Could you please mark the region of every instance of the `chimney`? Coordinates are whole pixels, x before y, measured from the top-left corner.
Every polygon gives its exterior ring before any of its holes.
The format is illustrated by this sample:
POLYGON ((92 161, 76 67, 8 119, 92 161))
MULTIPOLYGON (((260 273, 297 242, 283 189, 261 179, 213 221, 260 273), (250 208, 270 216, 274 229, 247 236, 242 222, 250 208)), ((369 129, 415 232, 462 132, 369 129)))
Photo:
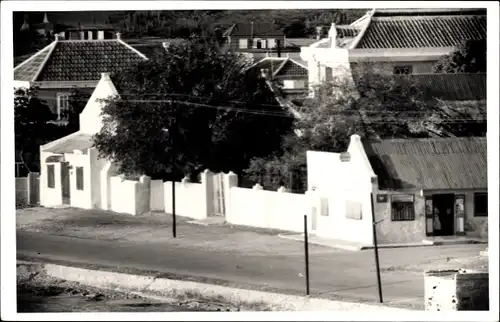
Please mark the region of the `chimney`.
POLYGON ((321 38, 323 27, 321 26, 317 26, 316 29, 316 39, 318 40, 322 39, 321 38))
POLYGON ((116 37, 119 41, 121 38, 121 33, 119 32, 116 33, 116 37))
POLYGON ((26 13, 24 16, 24 21, 22 26, 20 30, 23 31, 29 30, 29 27, 28 16, 26 13))
POLYGON ((46 14, 45 12, 44 17, 43 23, 49 23, 48 17, 47 16, 47 12, 46 14))
POLYGON ((60 39, 60 35, 59 34, 55 34, 54 37, 54 38, 56 42, 60 40, 59 37, 60 39))
POLYGON ((108 81, 110 80, 110 74, 107 72, 103 72, 105 73, 101 73, 101 80, 108 81))
POLYGON ((331 47, 334 48, 336 48, 337 32, 335 23, 332 23, 329 32, 329 39, 331 43, 331 47))
POLYGON ((254 23, 252 20, 251 25, 251 38, 253 41, 254 35, 254 23))
POLYGON ((361 144, 361 137, 358 135, 357 134, 353 134, 352 136, 351 134, 350 140, 350 144, 356 143, 357 144, 361 144))

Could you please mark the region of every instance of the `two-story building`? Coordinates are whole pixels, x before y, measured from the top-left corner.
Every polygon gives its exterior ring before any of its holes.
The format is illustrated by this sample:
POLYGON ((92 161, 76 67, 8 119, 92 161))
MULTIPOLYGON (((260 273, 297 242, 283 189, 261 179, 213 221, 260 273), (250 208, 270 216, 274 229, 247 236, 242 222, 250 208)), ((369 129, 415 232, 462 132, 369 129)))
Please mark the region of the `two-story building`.
POLYGON ((362 63, 368 62, 380 70, 395 74, 427 74, 432 73, 433 66, 444 55, 450 54, 461 44, 467 41, 477 41, 486 39, 486 9, 373 9, 356 21, 349 25, 338 25, 332 24, 327 38, 322 39, 309 46, 301 48, 301 58, 308 62, 309 80, 310 85, 331 79, 340 73, 350 72, 362 63))
POLYGON ((58 120, 64 123, 64 111, 68 109, 71 89, 75 88, 83 92, 91 94, 98 82, 102 73, 114 74, 126 69, 135 64, 148 60, 145 55, 122 40, 119 33, 115 39, 93 39, 63 40, 57 33, 53 42, 14 68, 14 86, 28 88, 33 86, 38 88, 38 96, 46 102, 58 120))

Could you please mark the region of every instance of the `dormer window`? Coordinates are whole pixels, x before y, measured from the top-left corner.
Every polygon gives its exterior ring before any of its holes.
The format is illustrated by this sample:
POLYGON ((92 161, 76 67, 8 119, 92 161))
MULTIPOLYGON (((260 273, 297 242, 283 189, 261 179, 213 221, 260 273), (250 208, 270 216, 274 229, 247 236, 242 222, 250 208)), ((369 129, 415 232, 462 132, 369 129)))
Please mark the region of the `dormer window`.
POLYGON ((393 74, 398 75, 408 75, 412 74, 412 66, 408 65, 409 66, 395 66, 393 72, 393 74))

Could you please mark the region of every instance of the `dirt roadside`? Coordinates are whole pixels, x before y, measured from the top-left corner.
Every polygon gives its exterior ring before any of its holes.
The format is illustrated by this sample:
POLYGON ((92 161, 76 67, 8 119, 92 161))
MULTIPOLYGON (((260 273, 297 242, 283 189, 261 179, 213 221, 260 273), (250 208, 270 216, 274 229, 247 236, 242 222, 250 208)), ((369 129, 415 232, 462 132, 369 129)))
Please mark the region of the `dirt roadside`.
POLYGON ((271 309, 264 306, 255 306, 236 305, 229 303, 225 303, 217 299, 207 299, 198 297, 194 294, 168 300, 142 296, 136 293, 97 288, 74 282, 53 278, 44 274, 40 269, 38 264, 26 263, 17 263, 17 304, 19 313, 54 312, 198 312, 202 311, 207 312, 267 311, 271 309))

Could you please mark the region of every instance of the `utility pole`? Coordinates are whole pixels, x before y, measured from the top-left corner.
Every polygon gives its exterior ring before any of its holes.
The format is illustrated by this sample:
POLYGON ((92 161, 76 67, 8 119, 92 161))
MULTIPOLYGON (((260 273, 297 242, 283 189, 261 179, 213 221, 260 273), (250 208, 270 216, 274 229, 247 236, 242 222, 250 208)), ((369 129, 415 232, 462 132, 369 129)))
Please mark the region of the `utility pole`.
POLYGON ((172 184, 172 217, 173 215, 172 231, 173 237, 176 238, 176 195, 175 191, 176 163, 175 135, 176 125, 175 110, 174 106, 171 101, 172 113, 172 123, 169 129, 164 128, 162 131, 168 133, 171 141, 171 162, 172 172, 171 170, 172 178, 171 177, 172 184))
POLYGON ((309 275, 309 260, 308 239, 307 219, 307 215, 304 215, 304 243, 305 263, 305 270, 306 290, 306 295, 310 295, 309 275))
POLYGON ((175 187, 176 165, 175 135, 176 125, 177 127, 176 120, 176 113, 175 106, 176 105, 172 104, 173 118, 173 124, 170 132, 171 132, 172 155, 172 210, 173 222, 172 229, 173 237, 176 238, 176 200, 175 187))
POLYGON ((378 247, 376 229, 376 224, 374 210, 373 194, 372 192, 370 196, 371 198, 371 203, 372 221, 373 237, 374 249, 375 257, 376 271, 378 288, 379 298, 379 303, 383 303, 382 287, 381 282, 380 269, 379 260, 378 247))

